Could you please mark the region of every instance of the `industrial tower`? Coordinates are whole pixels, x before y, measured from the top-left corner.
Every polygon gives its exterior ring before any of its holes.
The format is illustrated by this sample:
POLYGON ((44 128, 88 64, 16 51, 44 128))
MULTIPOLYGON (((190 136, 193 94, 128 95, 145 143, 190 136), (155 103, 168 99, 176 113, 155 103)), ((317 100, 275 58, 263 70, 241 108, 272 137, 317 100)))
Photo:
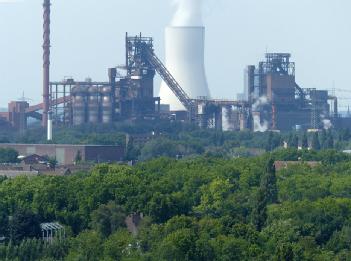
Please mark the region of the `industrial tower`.
POLYGON ((44 0, 43 7, 43 22, 44 20, 43 27, 43 104, 42 125, 43 127, 47 127, 48 122, 48 118, 50 107, 50 92, 49 88, 50 84, 50 32, 50 7, 51 5, 50 0, 44 0))

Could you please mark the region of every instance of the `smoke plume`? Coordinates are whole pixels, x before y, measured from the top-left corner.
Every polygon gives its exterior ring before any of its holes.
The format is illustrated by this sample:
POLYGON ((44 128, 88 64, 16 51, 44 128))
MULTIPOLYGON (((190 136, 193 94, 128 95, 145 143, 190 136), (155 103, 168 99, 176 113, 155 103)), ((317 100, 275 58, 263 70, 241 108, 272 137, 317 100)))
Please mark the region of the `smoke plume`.
POLYGON ((333 125, 330 119, 326 118, 327 117, 323 114, 320 115, 320 116, 323 126, 324 129, 327 130, 331 129, 333 126, 333 125))
POLYGON ((258 98, 252 106, 252 110, 255 111, 259 111, 261 107, 267 104, 268 104, 268 98, 266 96, 262 96, 258 98))
POLYGON ((330 120, 328 119, 324 119, 323 121, 322 119, 323 127, 326 131, 327 130, 331 129, 333 126, 330 120))
POLYGON ((203 26, 203 4, 205 0, 173 0, 173 4, 175 5, 177 9, 172 21, 171 25, 174 26, 203 26))
MULTIPOLYGON (((255 114, 254 116, 253 114, 254 132, 265 132, 267 131, 269 127, 267 126, 269 125, 267 121, 265 120, 261 121, 261 117, 259 115, 255 114)), ((252 106, 252 110, 253 112, 260 111, 262 107, 268 104, 268 100, 266 96, 261 96, 260 98, 256 100, 256 101, 252 106)))
POLYGON ((268 123, 265 119, 262 124, 261 121, 261 120, 260 116, 256 115, 253 116, 254 128, 254 132, 266 132, 268 129, 268 123))

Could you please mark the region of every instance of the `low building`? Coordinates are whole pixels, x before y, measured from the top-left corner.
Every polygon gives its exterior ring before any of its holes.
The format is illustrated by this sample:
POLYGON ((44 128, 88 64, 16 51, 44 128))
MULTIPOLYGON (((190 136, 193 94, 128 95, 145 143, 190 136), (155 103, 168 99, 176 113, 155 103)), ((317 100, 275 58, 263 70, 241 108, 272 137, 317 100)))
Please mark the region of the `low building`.
POLYGON ((275 163, 274 164, 277 171, 284 169, 287 169, 288 167, 305 164, 310 167, 313 168, 318 166, 321 165, 321 162, 315 161, 275 161, 275 163))
POLYGON ((78 145, 56 144, 0 144, 0 148, 11 148, 17 151, 20 156, 26 157, 35 154, 41 156, 47 156, 51 158, 55 158, 59 165, 69 165, 74 164, 77 160, 82 161, 100 163, 107 163, 118 162, 122 161, 124 157, 125 149, 123 146, 90 145, 78 145))
POLYGON ((31 177, 38 176, 39 174, 39 172, 34 170, 29 171, 21 170, 12 170, 10 169, 4 170, 0 168, 0 177, 15 178, 20 176, 24 176, 31 177))
POLYGON ((127 134, 126 137, 126 144, 130 144, 128 143, 131 142, 135 145, 143 146, 148 142, 152 140, 156 137, 159 136, 154 133, 146 133, 142 134, 127 134))
POLYGON ((41 156, 36 154, 32 154, 33 155, 23 156, 23 158, 21 158, 22 162, 26 165, 41 164, 46 164, 48 161, 49 160, 47 156, 41 156))

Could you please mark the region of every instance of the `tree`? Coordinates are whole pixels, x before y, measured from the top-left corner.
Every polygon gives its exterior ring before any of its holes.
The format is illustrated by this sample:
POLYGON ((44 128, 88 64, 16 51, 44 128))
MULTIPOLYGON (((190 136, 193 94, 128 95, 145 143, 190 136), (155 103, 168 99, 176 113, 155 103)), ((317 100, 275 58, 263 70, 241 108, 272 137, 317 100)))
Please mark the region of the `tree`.
POLYGON ((325 129, 323 128, 319 138, 320 138, 320 148, 324 148, 323 149, 327 148, 327 133, 325 129))
POLYGON ((327 133, 327 135, 324 148, 329 149, 333 149, 334 147, 334 139, 331 131, 329 130, 327 133))
POLYGON ((249 258, 250 252, 254 249, 249 249, 249 245, 245 240, 241 239, 234 238, 234 237, 230 235, 228 236, 221 235, 216 238, 210 242, 214 249, 216 258, 214 260, 232 261, 247 260, 257 260, 255 259, 251 259, 249 258))
POLYGON ((117 205, 115 202, 112 201, 107 204, 100 205, 98 209, 91 213, 91 220, 92 218, 91 224, 92 228, 98 232, 105 237, 107 237, 117 230, 117 229, 125 227, 125 220, 126 216, 125 211, 123 207, 117 205))
POLYGON ((116 261, 123 260, 123 257, 128 256, 132 256, 135 249, 134 249, 132 244, 133 242, 133 238, 131 234, 126 230, 118 230, 107 239, 104 244, 104 256, 105 258, 109 258, 116 261))
POLYGON ((264 192, 265 193, 266 199, 267 204, 276 203, 277 203, 278 199, 278 190, 276 182, 276 171, 274 163, 274 162, 273 158, 269 159, 266 165, 266 172, 261 181, 261 188, 264 192))
POLYGON ((175 155, 182 154, 179 150, 177 143, 171 140, 164 138, 161 138, 153 140, 145 144, 141 151, 140 159, 143 160, 149 160, 153 158, 165 156, 168 157, 175 157, 177 156, 175 155))
POLYGON ((267 205, 271 203, 277 203, 278 199, 278 191, 276 183, 276 172, 273 159, 272 158, 267 161, 266 167, 266 173, 262 176, 261 181, 260 187, 257 194, 255 203, 253 211, 253 223, 258 231, 261 231, 264 226, 266 222, 267 216, 267 205))
POLYGON ((186 228, 182 228, 184 229, 179 229, 171 233, 165 237, 163 241, 162 241, 158 250, 160 256, 165 260, 180 261, 180 260, 185 261, 190 261, 195 260, 196 248, 195 242, 197 237, 193 230, 186 228))
POLYGON ((125 156, 125 160, 131 161, 132 160, 137 160, 140 154, 140 150, 139 146, 136 146, 132 137, 130 137, 127 142, 126 152, 125 156))
POLYGON ((0 203, 0 237, 7 235, 8 235, 8 221, 9 221, 7 209, 6 209, 5 205, 0 203))
POLYGON ((294 137, 292 133, 290 133, 288 139, 288 141, 287 142, 289 147, 294 147, 292 146, 293 142, 293 137, 294 137))
POLYGON ((320 142, 319 140, 319 136, 317 132, 316 131, 313 135, 312 140, 312 149, 316 150, 320 150, 321 148, 320 142))
POLYGON ((40 227, 39 217, 30 210, 18 208, 14 213, 9 219, 9 227, 10 239, 14 241, 15 242, 19 242, 24 239, 27 238, 34 238, 39 237, 41 232, 40 227))
POLYGON ((266 150, 267 152, 272 151, 273 147, 273 132, 269 132, 266 146, 266 150))
POLYGON ((296 149, 299 147, 299 137, 295 134, 294 134, 291 145, 289 146, 296 149))
POLYGON ((76 237, 72 240, 72 244, 71 249, 66 259, 67 260, 97 261, 102 260, 103 254, 103 242, 100 236, 97 232, 93 231, 85 231, 81 233, 76 237))
POLYGON ((9 148, 0 148, 0 163, 17 163, 18 161, 18 155, 19 155, 17 151, 13 149, 9 148))
POLYGON ((343 129, 339 131, 339 140, 342 141, 349 141, 349 140, 351 137, 351 133, 349 128, 345 128, 347 129, 343 129))
POLYGON ((291 148, 298 148, 299 144, 298 136, 296 134, 290 133, 289 137, 288 138, 288 146, 291 148))
POLYGON ((279 245, 277 249, 276 258, 275 260, 280 261, 292 261, 294 260, 294 256, 293 249, 290 243, 285 243, 280 245, 279 245))
POLYGON ((252 222, 255 227, 258 231, 261 231, 264 226, 266 222, 267 216, 267 203, 266 198, 265 191, 260 188, 257 193, 256 196, 255 204, 252 211, 252 222))
POLYGON ((307 149, 309 147, 308 142, 308 138, 306 133, 303 134, 305 135, 303 135, 301 144, 302 148, 307 149))
POLYGON ((227 198, 233 191, 234 187, 227 179, 215 179, 210 183, 202 188, 201 204, 195 208, 195 211, 200 214, 214 217, 218 217, 222 216, 224 211, 227 198))

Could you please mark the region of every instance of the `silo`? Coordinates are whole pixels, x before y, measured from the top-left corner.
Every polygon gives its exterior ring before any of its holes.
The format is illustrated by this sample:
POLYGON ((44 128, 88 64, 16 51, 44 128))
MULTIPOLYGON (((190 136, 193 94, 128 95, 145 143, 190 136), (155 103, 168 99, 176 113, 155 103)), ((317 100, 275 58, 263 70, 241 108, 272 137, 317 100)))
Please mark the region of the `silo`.
POLYGON ((98 87, 94 86, 90 86, 88 90, 89 95, 88 96, 88 122, 93 124, 97 124, 99 121, 99 98, 98 87))
POLYGON ((76 86, 72 88, 73 102, 72 100, 73 120, 73 125, 80 125, 85 123, 86 122, 85 117, 86 119, 86 106, 87 106, 86 102, 87 90, 83 86, 77 85, 76 86))
POLYGON ((102 108, 102 123, 107 124, 112 122, 112 91, 111 87, 107 86, 106 86, 101 89, 102 108))
MULTIPOLYGON (((165 35, 166 67, 184 90, 191 98, 205 97, 210 98, 210 93, 208 87, 205 71, 204 60, 205 27, 199 26, 172 26, 166 28, 165 35)), ((184 110, 184 107, 169 88, 165 82, 162 82, 160 91, 160 95, 162 104, 170 104, 172 110, 184 110)))

